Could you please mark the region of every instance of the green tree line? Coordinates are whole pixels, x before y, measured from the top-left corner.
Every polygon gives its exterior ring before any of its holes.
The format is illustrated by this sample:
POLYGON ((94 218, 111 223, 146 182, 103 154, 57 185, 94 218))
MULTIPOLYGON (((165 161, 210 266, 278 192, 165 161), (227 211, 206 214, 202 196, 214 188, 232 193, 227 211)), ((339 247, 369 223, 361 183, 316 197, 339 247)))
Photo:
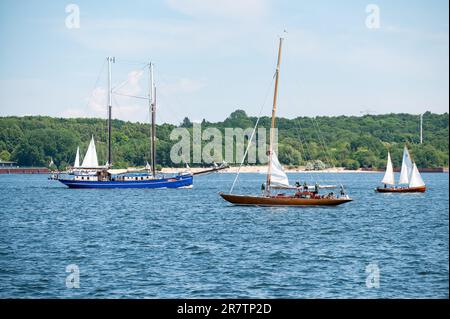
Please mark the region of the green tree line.
MULTIPOLYGON (((363 168, 385 168, 387 150, 391 152, 394 166, 400 167, 403 147, 407 144, 418 167, 435 167, 448 166, 448 149, 449 121, 448 114, 435 114, 428 112, 423 115, 423 144, 419 144, 419 116, 408 114, 397 114, 354 116, 320 117, 300 117, 293 119, 277 118, 279 159, 282 164, 294 166, 303 165, 319 160, 330 166, 340 166, 350 169, 363 168)), ((0 117, 0 159, 15 161, 22 166, 48 166, 51 158, 58 168, 63 169, 73 163, 77 146, 83 156, 87 148, 91 135, 95 137, 98 156, 101 165, 106 162, 107 122, 101 119, 76 118, 72 119, 37 116, 0 117)), ((145 164, 149 157, 150 144, 149 133, 150 129, 149 124, 112 120, 113 162, 115 167, 140 166, 145 164)), ((176 142, 170 139, 170 133, 177 125, 163 124, 157 126, 157 163, 162 166, 176 166, 170 160, 170 150, 176 142)), ((246 129, 255 127, 257 118, 249 116, 242 110, 237 110, 223 121, 214 123, 203 120, 201 128, 214 127, 224 133, 225 128, 239 128, 246 129)), ((187 117, 177 126, 186 128, 192 133, 192 122, 187 117)), ((266 128, 270 127, 270 117, 261 117, 258 126, 266 128)))

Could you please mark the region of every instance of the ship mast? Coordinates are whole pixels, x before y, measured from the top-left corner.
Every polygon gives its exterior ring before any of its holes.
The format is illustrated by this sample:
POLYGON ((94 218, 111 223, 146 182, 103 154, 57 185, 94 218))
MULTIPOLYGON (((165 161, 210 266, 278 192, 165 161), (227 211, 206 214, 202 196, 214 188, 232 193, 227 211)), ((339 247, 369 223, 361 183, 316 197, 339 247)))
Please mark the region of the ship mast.
POLYGON ((111 62, 114 63, 116 58, 112 57, 107 57, 108 65, 108 155, 107 159, 108 161, 107 166, 110 167, 112 166, 112 127, 112 98, 111 77, 111 62))
POLYGON ((269 158, 267 178, 266 187, 267 194, 270 194, 271 172, 272 161, 273 153, 273 148, 275 128, 275 122, 277 105, 278 87, 280 68, 281 60, 282 46, 284 38, 280 37, 279 42, 278 56, 277 65, 275 76, 275 84, 273 102, 272 116, 271 125, 270 135, 269 148, 269 158))
POLYGON ((156 150, 155 146, 156 132, 156 90, 154 82, 153 63, 150 62, 149 65, 149 105, 151 116, 151 137, 150 150, 151 164, 152 174, 154 178, 156 175, 156 150))

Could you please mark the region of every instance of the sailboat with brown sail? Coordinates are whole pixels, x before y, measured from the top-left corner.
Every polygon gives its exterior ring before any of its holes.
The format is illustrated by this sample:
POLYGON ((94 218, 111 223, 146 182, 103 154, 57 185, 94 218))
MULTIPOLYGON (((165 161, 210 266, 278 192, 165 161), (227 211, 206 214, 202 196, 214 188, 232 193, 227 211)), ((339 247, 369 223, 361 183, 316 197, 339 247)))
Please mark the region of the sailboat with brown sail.
POLYGON ((244 195, 232 194, 233 186, 230 193, 218 193, 225 200, 236 205, 267 206, 334 206, 353 201, 345 192, 341 185, 341 195, 336 195, 332 193, 320 196, 319 191, 321 187, 317 184, 311 188, 306 185, 298 187, 289 185, 289 181, 287 176, 278 160, 276 153, 274 151, 274 136, 277 106, 278 86, 280 70, 282 46, 284 38, 280 37, 279 42, 277 65, 275 75, 275 83, 272 112, 270 138, 268 155, 269 161, 265 187, 262 195, 244 195), (276 193, 276 189, 291 190, 295 190, 295 193, 291 195, 276 193))

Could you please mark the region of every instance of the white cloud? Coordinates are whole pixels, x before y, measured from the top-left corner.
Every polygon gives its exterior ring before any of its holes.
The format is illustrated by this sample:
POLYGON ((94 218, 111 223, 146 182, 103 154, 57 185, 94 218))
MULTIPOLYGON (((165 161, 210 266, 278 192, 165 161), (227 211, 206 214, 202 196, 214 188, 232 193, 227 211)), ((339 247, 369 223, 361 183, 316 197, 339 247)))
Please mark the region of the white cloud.
MULTIPOLYGON (((138 121, 143 122, 147 117, 148 107, 148 102, 131 97, 117 95, 113 95, 113 103, 114 107, 113 118, 119 118, 125 120, 138 121)), ((132 96, 147 96, 147 94, 144 94, 140 83, 142 79, 144 72, 143 70, 135 70, 128 73, 126 84, 124 85, 116 91, 117 93, 132 96)))
MULTIPOLYGON (((105 117, 107 113, 107 89, 103 87, 98 87, 93 90, 91 94, 87 99, 87 107, 83 108, 69 107, 63 113, 63 117, 105 117)), ((146 111, 145 104, 135 98, 113 94, 113 118, 119 118, 123 120, 142 121, 146 119, 144 112, 146 111)), ((143 70, 135 70, 128 73, 127 81, 123 82, 117 93, 128 95, 139 96, 142 92, 140 81, 143 75, 143 70)))
POLYGON ((90 116, 87 113, 80 109, 76 108, 66 108, 62 113, 62 117, 69 118, 81 118, 90 116))
MULTIPOLYGON (((143 87, 147 88, 147 84, 145 79, 143 70, 135 70, 128 73, 127 80, 118 85, 116 90, 113 89, 116 94, 113 94, 113 117, 118 119, 143 122, 148 120, 148 101, 131 97, 134 96, 148 97, 147 89, 144 90, 143 87)), ((206 84, 204 80, 198 80, 185 77, 169 77, 169 80, 158 85, 158 90, 163 96, 162 104, 166 104, 170 102, 177 105, 178 100, 172 102, 173 96, 181 96, 185 94, 192 94, 204 88, 206 84)), ((107 89, 103 87, 98 87, 93 90, 91 94, 87 99, 86 107, 71 107, 64 110, 63 117, 106 117, 107 113, 107 89)))
POLYGON ((427 31, 420 29, 407 28, 393 25, 388 25, 388 26, 380 28, 380 31, 387 33, 385 34, 390 34, 402 37, 404 38, 425 40, 436 41, 445 45, 448 46, 449 40, 449 33, 445 31, 437 32, 427 31))
MULTIPOLYGON (((448 95, 448 89, 442 89, 440 83, 448 84, 448 31, 434 33, 426 30, 386 25, 376 32, 354 29, 333 28, 332 24, 318 25, 308 25, 308 19, 282 19, 281 11, 272 14, 271 10, 281 10, 279 6, 271 8, 271 0, 203 0, 164 0, 168 7, 188 17, 177 16, 134 19, 128 16, 110 19, 91 18, 87 15, 82 21, 82 27, 75 32, 61 31, 84 52, 93 52, 91 56, 113 54, 119 58, 142 60, 151 58, 157 65, 156 71, 173 74, 165 84, 156 72, 159 114, 169 111, 168 103, 182 117, 200 118, 205 117, 210 120, 222 120, 240 103, 250 114, 259 112, 259 104, 274 66, 276 55, 276 37, 286 26, 289 31, 283 52, 281 98, 286 100, 279 111, 298 116, 298 101, 310 96, 310 113, 317 112, 318 106, 325 112, 350 112, 352 108, 335 111, 328 105, 352 105, 353 111, 359 113, 359 105, 367 105, 366 97, 379 89, 383 97, 391 87, 395 87, 399 100, 405 99, 405 105, 419 99, 419 95, 436 96, 435 91, 448 95), (400 87, 420 88, 413 93, 400 94, 400 87), (330 96, 329 100, 320 101, 324 92, 330 96), (211 103, 218 106, 211 112, 211 103), (348 96, 353 96, 354 101, 349 101, 348 96), (361 92, 356 98, 354 91, 361 92)), ((81 110, 73 106, 73 101, 83 103, 83 98, 74 99, 60 98, 54 108, 56 113, 69 100, 71 108, 66 110, 65 115, 106 116, 106 92, 98 88, 88 106, 81 110)), ((126 120, 141 120, 149 115, 147 101, 133 101, 128 98, 115 96, 119 106, 114 106, 113 116, 126 120)), ((132 95, 147 95, 146 77, 140 78, 137 73, 128 75, 130 87, 121 89, 132 95)), ((448 106, 448 99, 439 98, 435 103, 437 110, 445 110, 448 106)), ((393 93, 389 98, 380 98, 379 105, 388 104, 396 97, 393 93)), ((40 104, 48 105, 52 93, 40 104)), ((49 86, 45 92, 58 92, 49 86)), ((175 116, 171 115, 165 118, 170 121, 175 116)), ((27 101, 27 105, 37 105, 27 101)), ((128 79, 124 73, 121 78, 128 79)))
POLYGON ((136 96, 142 93, 142 89, 140 85, 140 81, 145 71, 141 70, 135 70, 128 73, 127 80, 120 85, 119 86, 114 92, 121 94, 128 95, 132 95, 136 96))
POLYGON ((186 0, 166 0, 166 3, 173 9, 187 15, 198 17, 219 17, 243 19, 259 19, 267 16, 269 9, 269 1, 265 0, 186 0))
POLYGON ((68 33, 67 35, 87 49, 96 51, 113 52, 115 56, 140 59, 162 55, 166 58, 171 57, 187 57, 204 55, 211 51, 215 57, 238 56, 250 49, 261 48, 259 44, 267 42, 268 35, 274 39, 276 34, 271 31, 272 27, 265 23, 260 23, 243 20, 234 22, 228 21, 204 20, 200 22, 183 20, 142 20, 116 19, 106 20, 98 19, 90 20, 86 18, 83 23, 84 27, 79 29, 76 33, 68 33))
POLYGON ((88 107, 90 111, 94 114, 98 115, 104 113, 105 108, 107 101, 107 91, 105 88, 99 87, 94 89, 91 95, 88 99, 88 107))
POLYGON ((197 80, 183 77, 181 78, 177 78, 170 82, 172 83, 165 83, 160 86, 162 93, 166 95, 173 94, 189 94, 194 93, 204 88, 206 84, 204 80, 197 80))

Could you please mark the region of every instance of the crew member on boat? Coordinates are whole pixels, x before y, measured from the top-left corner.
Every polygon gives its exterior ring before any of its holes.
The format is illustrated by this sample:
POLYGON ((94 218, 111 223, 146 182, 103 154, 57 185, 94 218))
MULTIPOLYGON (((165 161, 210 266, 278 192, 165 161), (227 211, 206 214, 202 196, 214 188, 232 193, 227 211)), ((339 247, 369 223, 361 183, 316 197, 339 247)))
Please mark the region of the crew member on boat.
POLYGON ((319 185, 316 181, 315 186, 314 193, 317 194, 319 193, 319 185))

